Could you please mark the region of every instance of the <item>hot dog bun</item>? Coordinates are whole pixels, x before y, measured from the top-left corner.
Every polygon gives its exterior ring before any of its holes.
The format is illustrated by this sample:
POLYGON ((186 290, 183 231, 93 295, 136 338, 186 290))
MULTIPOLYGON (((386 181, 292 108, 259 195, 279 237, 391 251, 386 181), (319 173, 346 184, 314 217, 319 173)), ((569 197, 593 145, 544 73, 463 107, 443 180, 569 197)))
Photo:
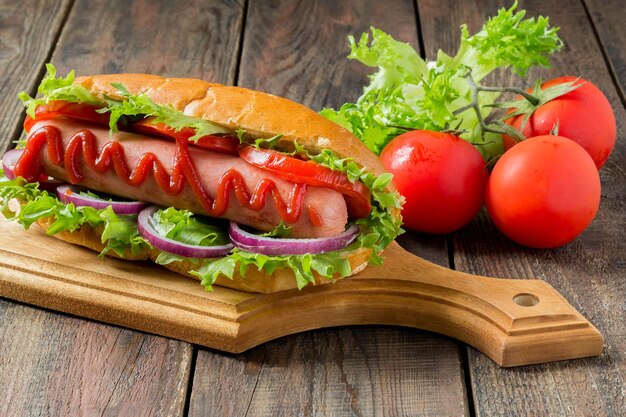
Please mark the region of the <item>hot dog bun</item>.
MULTIPOLYGON (((81 77, 75 80, 96 96, 102 98, 122 99, 117 88, 113 87, 112 83, 122 84, 134 95, 144 93, 157 103, 169 105, 189 116, 205 119, 233 130, 242 129, 255 137, 271 137, 279 134, 283 135, 276 148, 287 151, 293 150, 294 140, 313 154, 329 148, 340 158, 350 157, 358 164, 378 176, 385 172, 378 158, 357 138, 344 128, 326 119, 303 105, 269 94, 238 87, 225 86, 195 79, 171 78, 141 74, 116 74, 81 77)), ((232 280, 220 276, 216 285, 247 291, 267 293, 297 288, 293 272, 289 269, 279 269, 270 276, 250 266, 244 278, 236 272, 232 280)), ((86 224, 76 231, 60 233, 53 235, 62 240, 100 252, 105 247, 101 242, 101 231, 86 224)), ((367 265, 371 249, 361 248, 347 254, 354 275, 367 265)), ((193 277, 188 272, 195 268, 190 262, 174 262, 164 267, 180 274, 193 277)), ((156 259, 160 251, 153 249, 136 254, 126 253, 123 259, 134 260, 156 259)), ((51 219, 43 219, 38 222, 45 231, 51 223, 51 219)), ((316 284, 332 283, 329 279, 317 277, 316 284)), ((390 182, 387 190, 395 191, 390 182)), ((119 258, 113 251, 106 254, 119 258)), ((398 209, 394 215, 401 216, 398 209)))

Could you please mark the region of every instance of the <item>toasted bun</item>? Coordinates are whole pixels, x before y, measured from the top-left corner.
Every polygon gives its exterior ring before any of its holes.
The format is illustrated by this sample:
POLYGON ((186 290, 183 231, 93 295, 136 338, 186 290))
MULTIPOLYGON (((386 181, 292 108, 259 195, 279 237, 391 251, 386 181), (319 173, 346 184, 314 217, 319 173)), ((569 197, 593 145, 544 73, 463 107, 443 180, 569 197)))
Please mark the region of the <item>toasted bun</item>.
MULTIPOLYGON (((195 79, 171 78, 141 74, 114 74, 83 77, 75 79, 97 97, 104 98, 123 99, 114 83, 122 84, 132 95, 145 94, 153 101, 159 104, 169 105, 189 116, 203 119, 232 130, 242 129, 254 137, 283 136, 276 148, 289 151, 293 150, 295 141, 313 154, 329 148, 340 158, 350 157, 359 165, 377 176, 385 172, 378 158, 357 138, 347 130, 304 106, 284 98, 243 88, 220 85, 195 79)), ((291 269, 276 270, 270 277, 252 267, 247 270, 245 278, 236 273, 233 280, 222 278, 218 279, 217 285, 246 291, 267 293, 296 288, 296 280, 291 269)), ((54 237, 98 251, 102 250, 104 246, 101 242, 101 230, 85 225, 76 231, 57 233, 54 237)), ((347 254, 354 275, 365 267, 371 254, 371 249, 362 248, 347 254)), ((190 262, 174 262, 164 267, 186 276, 195 268, 190 262)), ((159 250, 148 250, 138 254, 126 253, 123 258, 131 260, 156 259, 159 250)), ((324 284, 332 281, 318 276, 315 284, 324 284)), ((45 229, 50 225, 49 221, 45 219, 38 223, 45 229)), ((399 217, 401 212, 397 209, 394 214, 399 217)), ((113 251, 106 254, 118 257, 113 251)), ((388 191, 394 190, 390 182, 388 191)))
MULTIPOLYGON (((244 278, 240 274, 236 265, 233 280, 221 276, 214 285, 250 292, 269 293, 297 288, 295 276, 290 269, 278 269, 270 276, 263 272, 258 270, 253 267, 249 267, 244 278)), ((85 224, 74 232, 62 232, 52 235, 61 240, 91 249, 97 252, 101 252, 105 246, 101 241, 102 228, 92 226, 85 224)), ((367 266, 369 257, 371 253, 370 249, 361 248, 351 252, 347 256, 351 266, 353 276, 367 266)), ((127 250, 122 258, 113 251, 107 252, 107 256, 129 260, 139 260, 156 259, 161 251, 157 249, 147 249, 134 254, 127 250)), ((171 263, 163 266, 172 271, 191 278, 197 279, 199 278, 189 273, 197 267, 190 261, 171 263)), ((54 222, 53 218, 38 219, 38 223, 44 231, 54 222)), ((316 276, 316 281, 314 285, 318 285, 335 282, 334 280, 316 276)))

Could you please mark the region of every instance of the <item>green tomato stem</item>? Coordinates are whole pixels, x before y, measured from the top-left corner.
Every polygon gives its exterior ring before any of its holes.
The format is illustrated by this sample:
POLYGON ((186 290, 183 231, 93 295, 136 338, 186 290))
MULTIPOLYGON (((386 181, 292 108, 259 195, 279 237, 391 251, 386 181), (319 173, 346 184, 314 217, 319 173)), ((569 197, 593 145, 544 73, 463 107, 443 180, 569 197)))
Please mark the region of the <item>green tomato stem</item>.
POLYGON ((518 142, 526 138, 520 132, 511 126, 504 127, 502 124, 488 124, 482 116, 479 99, 479 93, 484 91, 489 92, 510 92, 517 93, 521 95, 534 105, 539 104, 539 99, 515 87, 485 87, 476 82, 472 76, 469 70, 465 76, 471 91, 471 103, 461 107, 453 112, 454 116, 472 108, 476 115, 481 131, 481 136, 484 141, 485 133, 506 134, 511 136, 518 142))

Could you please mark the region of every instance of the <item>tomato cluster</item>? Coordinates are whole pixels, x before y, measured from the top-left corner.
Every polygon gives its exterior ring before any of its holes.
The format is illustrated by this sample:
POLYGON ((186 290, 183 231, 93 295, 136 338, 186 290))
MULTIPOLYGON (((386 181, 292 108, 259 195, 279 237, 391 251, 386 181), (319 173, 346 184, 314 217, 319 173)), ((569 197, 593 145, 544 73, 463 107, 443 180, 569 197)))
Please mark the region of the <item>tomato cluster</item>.
POLYGON ((589 81, 568 77, 562 77, 543 83, 542 88, 573 81, 578 88, 540 105, 529 115, 521 114, 509 118, 506 122, 520 131, 527 138, 519 143, 504 134, 503 143, 505 150, 490 174, 482 157, 474 146, 454 135, 429 131, 411 131, 394 138, 381 153, 381 160, 386 169, 394 175, 394 183, 406 200, 403 210, 403 218, 407 228, 428 233, 450 233, 467 224, 478 212, 484 204, 493 222, 506 236, 523 245, 538 248, 551 248, 563 245, 573 240, 592 222, 600 204, 600 180, 598 171, 605 163, 616 141, 616 123, 610 104, 602 92, 589 81))

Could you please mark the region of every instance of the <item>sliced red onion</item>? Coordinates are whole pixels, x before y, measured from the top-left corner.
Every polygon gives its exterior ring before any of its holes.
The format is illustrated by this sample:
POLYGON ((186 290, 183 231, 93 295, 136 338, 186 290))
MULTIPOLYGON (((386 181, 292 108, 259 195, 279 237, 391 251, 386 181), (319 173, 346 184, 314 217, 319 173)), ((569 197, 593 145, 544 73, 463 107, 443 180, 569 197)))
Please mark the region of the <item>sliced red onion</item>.
POLYGON ((230 243, 225 245, 215 246, 201 246, 182 243, 159 234, 153 225, 153 214, 161 208, 157 206, 149 206, 140 212, 138 219, 138 230, 140 235, 154 247, 163 251, 177 255, 190 258, 211 258, 222 257, 232 250, 234 246, 230 243))
POLYGON ((24 151, 23 149, 14 149, 8 151, 3 155, 2 160, 2 165, 4 174, 7 178, 11 180, 15 179, 14 169, 18 161, 21 157, 24 151))
POLYGON ((343 232, 335 236, 324 238, 301 239, 285 238, 276 238, 259 236, 245 231, 235 222, 230 223, 229 233, 231 240, 236 247, 246 251, 268 255, 286 255, 315 254, 342 249, 346 247, 357 237, 359 230, 357 225, 353 225, 343 232))
POLYGON ((86 190, 80 187, 72 185, 61 185, 56 189, 59 200, 66 204, 73 203, 77 206, 89 206, 98 209, 104 209, 110 206, 116 214, 138 214, 147 204, 139 201, 111 201, 82 195, 79 193, 86 190))

